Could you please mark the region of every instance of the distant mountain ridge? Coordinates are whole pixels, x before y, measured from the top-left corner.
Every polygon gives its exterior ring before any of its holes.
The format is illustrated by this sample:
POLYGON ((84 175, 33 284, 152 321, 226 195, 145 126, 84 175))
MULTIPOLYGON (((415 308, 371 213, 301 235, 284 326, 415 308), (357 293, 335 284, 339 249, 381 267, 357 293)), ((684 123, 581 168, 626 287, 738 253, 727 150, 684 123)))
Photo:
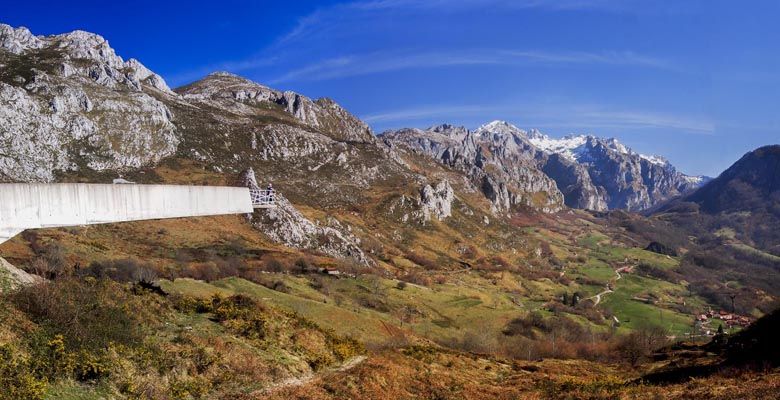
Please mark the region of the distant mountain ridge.
POLYGON ((709 213, 715 213, 727 211, 734 211, 763 209, 773 202, 780 202, 780 145, 769 145, 757 149, 746 154, 720 175, 683 199, 684 201, 693 202, 699 204, 702 211, 709 213))
POLYGON ((562 196, 566 206, 601 211, 610 209, 643 210, 697 188, 709 178, 689 176, 681 173, 663 157, 642 155, 632 150, 613 138, 607 139, 583 135, 553 139, 537 130, 524 131, 505 121, 492 121, 472 131, 446 124, 425 129, 405 129, 384 132, 379 136, 388 142, 404 146, 432 157, 446 164, 468 170, 473 167, 484 170, 482 160, 491 158, 491 164, 508 170, 517 165, 522 165, 530 182, 547 182, 538 172, 555 182, 556 188, 545 185, 528 185, 517 176, 509 177, 508 182, 522 190, 545 194, 553 199, 562 196), (470 158, 471 162, 463 163, 464 158, 470 158))
POLYGON ((715 235, 722 243, 742 243, 780 257, 780 232, 777 228, 780 224, 780 145, 768 145, 747 153, 724 172, 695 191, 660 207, 654 214, 691 230, 716 231, 715 235))

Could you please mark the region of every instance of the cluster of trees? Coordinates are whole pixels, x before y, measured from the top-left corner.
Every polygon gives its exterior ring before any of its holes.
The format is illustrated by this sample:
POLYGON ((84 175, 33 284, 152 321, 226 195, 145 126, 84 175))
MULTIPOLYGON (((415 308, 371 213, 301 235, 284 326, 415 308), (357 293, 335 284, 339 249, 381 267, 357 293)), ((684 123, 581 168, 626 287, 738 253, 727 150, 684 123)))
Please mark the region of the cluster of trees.
POLYGON ((564 292, 562 296, 561 297, 561 302, 565 305, 567 305, 571 307, 576 307, 579 303, 582 297, 580 293, 578 292, 574 292, 570 297, 568 292, 564 292))

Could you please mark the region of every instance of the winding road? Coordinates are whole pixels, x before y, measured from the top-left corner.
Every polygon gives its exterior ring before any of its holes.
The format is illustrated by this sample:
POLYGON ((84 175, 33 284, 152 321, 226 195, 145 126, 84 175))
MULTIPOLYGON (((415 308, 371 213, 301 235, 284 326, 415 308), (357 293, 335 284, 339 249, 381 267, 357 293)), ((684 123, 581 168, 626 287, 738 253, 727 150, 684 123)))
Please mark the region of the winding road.
MULTIPOLYGON (((613 290, 609 288, 609 284, 607 284, 606 290, 595 295, 587 299, 594 301, 593 307, 595 307, 601 302, 602 296, 613 292, 613 290)), ((630 267, 622 267, 615 270, 614 271, 617 277, 613 280, 616 282, 622 278, 620 271, 628 272, 633 269, 633 266, 630 267)))

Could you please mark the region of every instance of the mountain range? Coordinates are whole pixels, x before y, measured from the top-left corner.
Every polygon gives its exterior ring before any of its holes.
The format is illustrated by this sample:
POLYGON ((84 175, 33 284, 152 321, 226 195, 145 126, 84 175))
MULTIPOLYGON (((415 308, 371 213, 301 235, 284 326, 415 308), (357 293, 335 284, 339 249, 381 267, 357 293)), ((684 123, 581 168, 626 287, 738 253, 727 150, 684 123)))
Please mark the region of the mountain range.
POLYGON ((536 130, 524 131, 504 121, 493 121, 471 131, 463 127, 442 125, 423 130, 411 128, 385 132, 380 135, 387 143, 399 145, 434 158, 447 165, 467 173, 478 187, 482 188, 498 210, 508 210, 512 204, 520 204, 547 211, 557 211, 564 204, 568 207, 601 211, 612 209, 643 210, 695 189, 709 178, 698 176, 688 176, 677 171, 667 160, 657 156, 646 156, 635 152, 614 139, 606 139, 584 135, 553 139, 536 130))
MULTIPOLYGON (((0 370, 20 382, 41 382, 80 398, 311 398, 311 392, 322 398, 511 398, 560 396, 593 398, 595 391, 615 397, 637 390, 664 397, 663 387, 636 386, 645 370, 621 367, 644 359, 650 368, 677 362, 655 359, 646 347, 667 340, 711 336, 717 326, 691 322, 710 309, 739 313, 746 322, 773 311, 780 296, 780 181, 780 151, 773 145, 752 151, 715 179, 685 175, 662 157, 642 155, 615 140, 583 135, 558 139, 499 120, 472 129, 447 124, 374 133, 368 125, 329 98, 312 99, 292 91, 279 91, 228 72, 216 72, 175 90, 137 60, 120 58, 101 35, 80 31, 46 37, 0 23, 0 182, 110 182, 119 176, 141 184, 231 185, 262 187, 271 181, 277 190, 276 207, 247 215, 181 219, 27 231, 1 245, 0 290, 21 288, 22 295, 2 297, 0 340, 21 344, 0 357, 14 357, 14 371, 0 370), (47 360, 62 360, 79 367, 39 375, 47 360), (34 274, 44 275, 50 284, 39 299, 36 291, 34 274), (572 383, 572 375, 594 380, 572 383), (15 284, 5 286, 8 270, 15 284)), ((677 398, 685 398, 687 387, 676 387, 677 398)), ((771 379, 761 385, 777 388, 771 379)))

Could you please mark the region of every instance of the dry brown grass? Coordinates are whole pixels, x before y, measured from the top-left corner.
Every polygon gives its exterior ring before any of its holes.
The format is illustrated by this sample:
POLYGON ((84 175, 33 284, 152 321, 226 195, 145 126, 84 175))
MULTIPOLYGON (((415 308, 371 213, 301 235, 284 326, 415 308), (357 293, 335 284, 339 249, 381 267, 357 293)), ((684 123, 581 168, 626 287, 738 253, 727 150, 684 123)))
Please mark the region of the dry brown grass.
POLYGON ((602 364, 576 360, 547 360, 540 362, 514 362, 487 357, 440 350, 428 347, 411 347, 404 351, 386 351, 373 355, 364 363, 347 372, 330 373, 302 385, 279 389, 270 395, 269 399, 301 399, 320 400, 345 399, 594 399, 776 399, 780 384, 780 371, 764 374, 746 373, 739 376, 715 376, 686 383, 666 386, 654 386, 630 384, 635 375, 622 369, 602 364))

